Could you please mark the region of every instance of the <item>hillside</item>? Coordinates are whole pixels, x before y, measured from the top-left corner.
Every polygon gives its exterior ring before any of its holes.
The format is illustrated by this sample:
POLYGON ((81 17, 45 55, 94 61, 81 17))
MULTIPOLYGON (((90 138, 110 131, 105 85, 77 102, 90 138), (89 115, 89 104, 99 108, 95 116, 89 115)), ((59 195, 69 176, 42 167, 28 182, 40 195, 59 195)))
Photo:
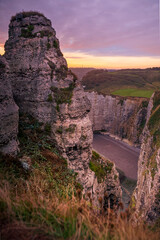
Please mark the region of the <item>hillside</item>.
POLYGON ((154 68, 150 69, 134 69, 118 70, 113 72, 109 72, 104 70, 93 70, 89 72, 83 77, 82 81, 85 86, 86 91, 91 91, 95 90, 99 93, 106 94, 111 94, 123 96, 149 97, 151 96, 154 91, 159 89, 160 87, 160 68, 154 68))

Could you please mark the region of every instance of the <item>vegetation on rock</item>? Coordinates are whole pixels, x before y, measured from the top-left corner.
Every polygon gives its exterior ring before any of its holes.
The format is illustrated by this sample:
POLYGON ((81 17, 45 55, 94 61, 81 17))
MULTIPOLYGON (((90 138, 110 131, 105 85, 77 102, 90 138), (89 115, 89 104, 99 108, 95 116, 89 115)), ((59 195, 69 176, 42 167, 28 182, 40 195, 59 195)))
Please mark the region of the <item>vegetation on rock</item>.
POLYGON ((18 19, 18 16, 22 16, 23 18, 37 15, 37 16, 41 16, 45 18, 46 18, 42 13, 35 11, 30 11, 26 12, 24 11, 22 12, 21 12, 17 14, 16 15, 11 17, 11 22, 18 19))
POLYGON ((53 100, 53 98, 51 94, 49 94, 47 100, 48 102, 52 102, 53 100))
POLYGON ((56 101, 57 106, 56 108, 58 112, 59 110, 59 105, 65 103, 71 104, 73 94, 73 90, 75 87, 75 83, 72 83, 68 86, 70 87, 65 88, 61 88, 59 89, 55 87, 51 87, 51 89, 54 93, 55 103, 56 101))
POLYGON ((89 166, 91 170, 95 172, 95 174, 99 183, 102 182, 109 172, 109 174, 110 174, 112 170, 113 164, 113 163, 108 160, 104 161, 106 162, 102 161, 102 160, 100 156, 97 152, 93 151, 92 154, 92 158, 89 163, 89 166))
POLYGON ((153 136, 153 147, 156 147, 157 150, 160 146, 160 92, 155 92, 155 94, 153 100, 153 107, 152 112, 150 118, 148 122, 148 126, 151 136, 153 136))
POLYGON ((28 27, 26 28, 22 28, 21 31, 21 37, 27 38, 31 38, 35 37, 35 34, 32 33, 33 29, 34 31, 34 26, 32 25, 28 25, 28 27))
POLYGON ((76 126, 75 124, 70 124, 68 128, 65 129, 66 132, 73 133, 75 132, 76 126))
POLYGON ((59 44, 58 41, 54 40, 53 41, 53 47, 57 49, 59 48, 59 44))
POLYGON ((40 34, 40 36, 41 38, 46 37, 50 37, 54 34, 50 31, 48 30, 43 30, 39 32, 40 34))

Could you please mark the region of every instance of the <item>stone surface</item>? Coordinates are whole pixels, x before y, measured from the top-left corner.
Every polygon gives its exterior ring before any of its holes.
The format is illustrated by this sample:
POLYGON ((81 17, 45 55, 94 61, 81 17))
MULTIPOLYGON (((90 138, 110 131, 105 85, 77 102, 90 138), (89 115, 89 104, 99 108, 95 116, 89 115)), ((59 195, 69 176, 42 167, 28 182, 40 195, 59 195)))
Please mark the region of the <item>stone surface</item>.
POLYGON ((5 57, 9 64, 10 68, 9 76, 12 83, 14 97, 20 109, 20 112, 29 114, 45 125, 46 124, 51 125, 51 136, 55 141, 56 145, 63 155, 68 161, 70 167, 79 173, 79 178, 84 186, 88 165, 92 150, 92 126, 87 113, 90 111, 90 104, 81 86, 78 82, 76 76, 72 72, 68 70, 67 64, 60 50, 59 43, 54 29, 52 28, 50 20, 43 16, 38 14, 31 15, 28 13, 21 13, 12 18, 9 27, 9 38, 5 45, 5 57))
POLYGON ((107 163, 111 164, 113 166, 112 167, 111 171, 108 171, 105 177, 99 182, 97 177, 94 175, 92 191, 92 195, 94 200, 94 202, 97 206, 102 207, 105 209, 109 208, 117 210, 117 208, 119 204, 122 200, 122 190, 120 186, 119 175, 115 167, 115 164, 108 160, 103 157, 100 157, 100 161, 101 163, 104 168, 107 167, 107 163))
POLYGON ((139 98, 126 98, 115 96, 104 96, 95 92, 90 92, 92 93, 87 92, 87 96, 90 101, 92 106, 91 110, 89 114, 90 119, 93 125, 93 131, 102 131, 104 130, 110 134, 118 137, 121 139, 125 139, 129 140, 133 144, 139 146, 141 143, 141 135, 146 119, 148 101, 147 99, 139 98))
MULTIPOLYGON (((35 118, 45 126, 46 123, 51 129, 51 137, 63 156, 68 160, 68 164, 70 168, 77 172, 77 178, 84 187, 84 192, 90 192, 91 194, 95 194, 93 190, 96 180, 95 173, 89 169, 89 164, 92 154, 92 144, 93 138, 92 125, 88 115, 91 105, 80 83, 72 72, 68 70, 67 64, 60 50, 59 43, 54 29, 52 28, 50 20, 38 13, 33 15, 30 13, 20 13, 13 17, 12 18, 9 27, 9 38, 5 45, 5 57, 9 64, 10 70, 8 74, 12 83, 14 97, 20 109, 20 112, 29 114, 35 118)), ((109 183, 107 181, 105 188, 106 189, 109 183)), ((98 188, 97 184, 94 188, 98 188)))
POLYGON ((17 137, 18 129, 18 118, 19 120, 18 113, 18 108, 14 101, 10 82, 8 78, 8 73, 9 69, 4 57, 0 56, 0 152, 14 155, 15 154, 17 153, 18 147, 17 137))
MULTIPOLYGON (((156 136, 150 129, 150 120, 153 115, 160 109, 160 104, 153 111, 154 103, 154 96, 151 97, 148 107, 147 120, 143 133, 143 136, 141 150, 138 165, 138 179, 137 186, 132 197, 131 207, 135 211, 133 216, 135 221, 141 219, 147 221, 151 223, 156 221, 160 216, 160 136, 158 135, 160 130, 160 119, 157 118, 158 124, 154 123, 153 127, 156 134, 156 136)), ((158 102, 160 102, 160 93, 158 102)))

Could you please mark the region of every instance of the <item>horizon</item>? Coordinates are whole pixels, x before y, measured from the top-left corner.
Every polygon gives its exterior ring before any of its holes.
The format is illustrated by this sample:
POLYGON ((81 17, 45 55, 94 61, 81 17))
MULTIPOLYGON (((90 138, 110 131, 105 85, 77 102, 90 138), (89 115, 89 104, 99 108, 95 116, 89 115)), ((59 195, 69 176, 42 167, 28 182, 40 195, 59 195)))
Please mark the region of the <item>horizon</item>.
POLYGON ((0 54, 4 54, 4 46, 5 42, 8 38, 8 25, 11 17, 19 12, 26 11, 31 11, 30 6, 37 11, 43 13, 47 18, 51 19, 52 24, 57 33, 57 36, 60 41, 60 46, 69 67, 79 67, 83 66, 88 67, 112 69, 140 68, 142 69, 156 67, 160 67, 160 59, 159 6, 159 0, 153 0, 152 2, 149 0, 124 0, 121 2, 117 1, 93 0, 84 1, 66 0, 62 0, 48 1, 40 0, 37 5, 36 1, 14 0, 11 2, 8 0, 1 0, 0 3, 0 54))

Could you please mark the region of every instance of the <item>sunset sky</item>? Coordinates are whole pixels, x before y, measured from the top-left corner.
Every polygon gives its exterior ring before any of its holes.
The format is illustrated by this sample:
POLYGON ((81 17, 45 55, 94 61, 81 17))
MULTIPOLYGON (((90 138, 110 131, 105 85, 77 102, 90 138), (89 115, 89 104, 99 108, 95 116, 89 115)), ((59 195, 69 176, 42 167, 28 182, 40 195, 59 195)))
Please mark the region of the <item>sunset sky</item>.
POLYGON ((70 67, 85 67, 110 68, 133 68, 160 67, 160 50, 159 17, 159 0, 0 0, 0 53, 3 54, 3 50, 4 44, 8 37, 8 26, 11 16, 16 14, 17 12, 33 10, 41 12, 52 21, 52 25, 55 29, 60 42, 61 49, 65 56, 70 67))

